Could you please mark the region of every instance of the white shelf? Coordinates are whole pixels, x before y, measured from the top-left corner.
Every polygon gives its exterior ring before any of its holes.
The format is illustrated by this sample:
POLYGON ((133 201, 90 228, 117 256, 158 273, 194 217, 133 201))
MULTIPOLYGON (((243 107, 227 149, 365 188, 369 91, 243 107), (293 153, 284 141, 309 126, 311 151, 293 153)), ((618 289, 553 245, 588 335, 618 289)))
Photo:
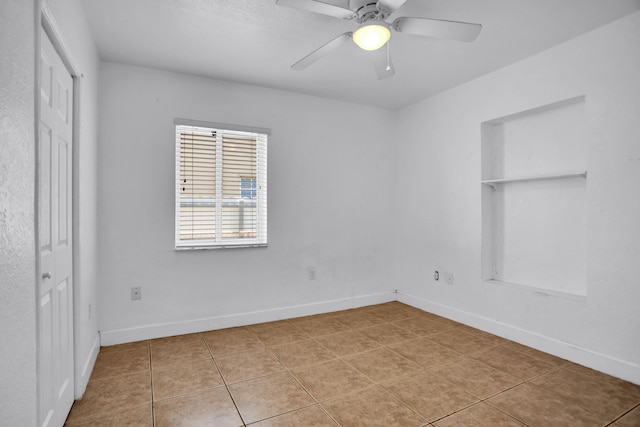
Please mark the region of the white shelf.
POLYGON ((525 285, 493 279, 483 280, 483 285, 488 286, 506 287, 511 289, 515 289, 526 292, 541 297, 551 297, 569 299, 581 302, 586 302, 587 298, 586 294, 563 292, 545 288, 525 285))
POLYGON ((495 188, 495 184, 500 184, 516 182, 547 180, 568 178, 581 177, 586 178, 587 174, 586 170, 581 172, 575 172, 559 174, 553 174, 533 176, 518 177, 512 178, 507 178, 484 180, 481 181, 482 184, 489 185, 495 188))

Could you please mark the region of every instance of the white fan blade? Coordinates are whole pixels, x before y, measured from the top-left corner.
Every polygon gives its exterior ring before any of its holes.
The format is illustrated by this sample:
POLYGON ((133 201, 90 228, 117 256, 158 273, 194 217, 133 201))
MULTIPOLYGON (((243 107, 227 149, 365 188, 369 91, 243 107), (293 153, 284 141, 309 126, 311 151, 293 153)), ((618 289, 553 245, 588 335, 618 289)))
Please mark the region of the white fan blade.
POLYGON ((458 40, 468 42, 475 40, 483 26, 479 24, 451 21, 425 18, 407 17, 400 17, 395 20, 392 26, 396 31, 423 36, 458 40))
POLYGON ((401 7, 407 0, 379 0, 378 3, 378 7, 382 9, 388 10, 392 12, 395 11, 401 7))
POLYGON ((381 48, 367 53, 371 55, 376 73, 379 80, 385 79, 394 75, 395 71, 390 54, 389 45, 387 42, 386 48, 381 48))
POLYGON ((355 15, 353 11, 331 4, 320 1, 312 0, 276 0, 276 4, 280 5, 309 11, 335 17, 345 19, 351 18, 355 15))
POLYGON ((314 51, 297 62, 290 67, 294 70, 299 71, 304 69, 318 60, 332 51, 338 48, 351 39, 353 32, 348 32, 343 34, 342 34, 314 51))

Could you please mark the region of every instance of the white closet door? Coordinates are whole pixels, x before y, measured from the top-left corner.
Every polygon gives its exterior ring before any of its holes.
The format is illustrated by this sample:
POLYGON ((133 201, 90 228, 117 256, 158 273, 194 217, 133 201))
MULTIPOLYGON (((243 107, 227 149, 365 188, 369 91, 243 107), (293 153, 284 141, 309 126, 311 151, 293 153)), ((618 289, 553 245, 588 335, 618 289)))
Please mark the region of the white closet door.
POLYGON ((57 427, 63 425, 74 399, 73 323, 72 234, 72 130, 73 80, 46 34, 42 30, 41 51, 41 99, 39 133, 39 248, 41 271, 39 290, 39 356, 39 425, 57 427))

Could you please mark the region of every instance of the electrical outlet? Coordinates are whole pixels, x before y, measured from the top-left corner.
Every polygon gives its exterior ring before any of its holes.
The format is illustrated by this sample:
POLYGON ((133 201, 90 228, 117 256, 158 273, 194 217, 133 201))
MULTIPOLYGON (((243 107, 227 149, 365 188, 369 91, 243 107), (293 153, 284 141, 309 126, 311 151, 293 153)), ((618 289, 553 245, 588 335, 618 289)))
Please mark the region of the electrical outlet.
POLYGON ((447 284, 452 285, 454 284, 454 277, 453 273, 447 273, 447 284))
POLYGON ((134 300, 141 300, 141 287, 132 287, 131 290, 131 299, 134 300))
POLYGON ((434 273, 434 279, 435 281, 439 281, 439 271, 436 270, 434 273))

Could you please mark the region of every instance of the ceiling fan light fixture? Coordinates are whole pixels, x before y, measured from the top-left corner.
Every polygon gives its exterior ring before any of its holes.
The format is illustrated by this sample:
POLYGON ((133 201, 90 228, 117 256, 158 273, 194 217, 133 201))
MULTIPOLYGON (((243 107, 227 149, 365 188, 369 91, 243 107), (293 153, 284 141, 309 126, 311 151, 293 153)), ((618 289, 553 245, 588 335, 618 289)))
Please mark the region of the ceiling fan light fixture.
POLYGON ((352 37, 355 44, 363 50, 372 51, 379 49, 387 43, 391 36, 390 29, 382 23, 377 22, 373 24, 365 24, 361 26, 354 32, 352 37))

